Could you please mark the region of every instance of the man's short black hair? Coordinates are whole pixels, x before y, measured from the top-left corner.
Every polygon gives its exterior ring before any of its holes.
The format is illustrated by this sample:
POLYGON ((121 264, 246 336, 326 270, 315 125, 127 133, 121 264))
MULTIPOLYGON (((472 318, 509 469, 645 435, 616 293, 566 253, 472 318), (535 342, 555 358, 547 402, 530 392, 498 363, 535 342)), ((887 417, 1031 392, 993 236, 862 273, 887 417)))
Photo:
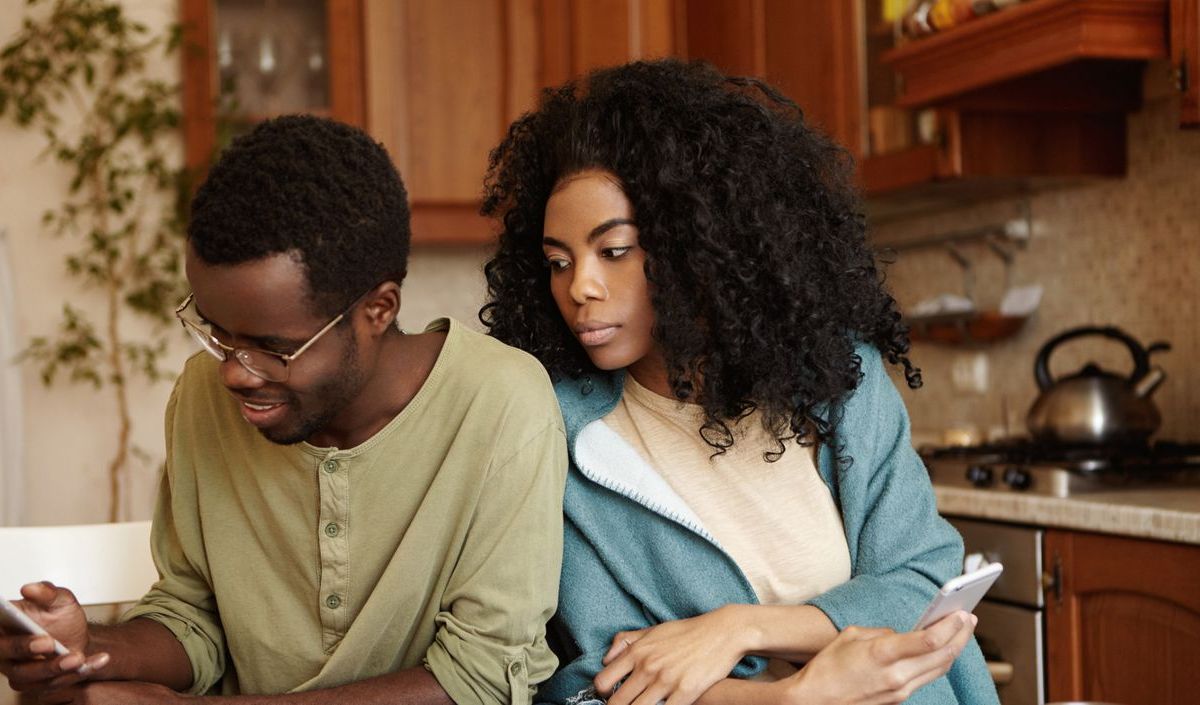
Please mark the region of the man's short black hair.
POLYGON ((196 254, 209 265, 236 264, 296 250, 306 269, 311 303, 319 313, 334 315, 380 282, 391 281, 401 284, 406 274, 410 240, 409 212, 404 184, 385 149, 362 130, 327 119, 297 115, 268 120, 233 142, 214 167, 194 198, 188 236, 196 254))

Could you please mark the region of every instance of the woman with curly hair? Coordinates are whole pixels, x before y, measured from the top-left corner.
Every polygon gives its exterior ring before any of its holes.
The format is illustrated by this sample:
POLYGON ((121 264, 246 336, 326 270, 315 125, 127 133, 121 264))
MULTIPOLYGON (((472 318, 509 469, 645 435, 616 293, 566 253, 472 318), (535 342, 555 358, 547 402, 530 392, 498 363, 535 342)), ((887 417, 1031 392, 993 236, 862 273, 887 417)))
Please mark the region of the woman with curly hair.
POLYGON ((901 368, 910 387, 921 384, 895 302, 880 283, 844 151, 805 123, 798 108, 760 80, 724 76, 706 64, 664 60, 604 69, 545 94, 538 109, 515 122, 491 156, 483 212, 502 221, 499 250, 485 267, 489 295, 480 317, 495 338, 534 354, 553 375, 566 426, 571 462, 564 504, 566 531, 559 611, 550 628, 563 664, 539 692, 539 701, 578 703, 607 696, 609 704, 768 703, 996 703, 996 693, 971 634, 975 618, 960 612, 921 632, 907 634, 936 589, 961 569, 962 540, 937 513, 928 477, 910 444, 906 411, 884 368, 884 360, 901 368))

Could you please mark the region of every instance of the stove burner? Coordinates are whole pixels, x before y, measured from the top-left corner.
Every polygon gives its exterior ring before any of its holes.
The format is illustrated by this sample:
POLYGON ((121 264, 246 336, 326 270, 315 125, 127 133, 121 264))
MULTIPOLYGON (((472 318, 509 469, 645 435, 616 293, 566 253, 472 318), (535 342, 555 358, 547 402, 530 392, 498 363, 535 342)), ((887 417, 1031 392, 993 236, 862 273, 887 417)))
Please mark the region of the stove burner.
POLYGON ((1200 444, 1165 441, 1139 444, 1073 445, 1038 442, 1024 438, 1006 442, 976 445, 924 448, 919 452, 925 460, 955 459, 980 464, 990 463, 1051 465, 1079 473, 1120 472, 1136 471, 1140 473, 1200 468, 1200 444))
POLYGON ((1160 484, 1177 485, 1200 485, 1200 443, 1182 443, 1166 441, 1136 445, 1072 445, 1041 443, 1022 438, 1006 442, 972 446, 923 448, 920 452, 934 483, 978 489, 1017 491, 1056 496, 1067 496, 1078 493, 1160 484))

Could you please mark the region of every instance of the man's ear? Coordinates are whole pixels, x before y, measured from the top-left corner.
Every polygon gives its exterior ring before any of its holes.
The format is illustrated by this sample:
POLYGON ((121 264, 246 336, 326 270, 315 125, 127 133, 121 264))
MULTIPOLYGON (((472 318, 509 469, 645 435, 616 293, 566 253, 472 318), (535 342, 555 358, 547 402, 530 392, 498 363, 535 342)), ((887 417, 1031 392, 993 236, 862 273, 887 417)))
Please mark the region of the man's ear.
POLYGON ((370 291, 364 299, 362 309, 366 319, 368 327, 373 335, 381 335, 394 325, 399 313, 401 301, 401 291, 399 285, 391 281, 385 281, 370 291))

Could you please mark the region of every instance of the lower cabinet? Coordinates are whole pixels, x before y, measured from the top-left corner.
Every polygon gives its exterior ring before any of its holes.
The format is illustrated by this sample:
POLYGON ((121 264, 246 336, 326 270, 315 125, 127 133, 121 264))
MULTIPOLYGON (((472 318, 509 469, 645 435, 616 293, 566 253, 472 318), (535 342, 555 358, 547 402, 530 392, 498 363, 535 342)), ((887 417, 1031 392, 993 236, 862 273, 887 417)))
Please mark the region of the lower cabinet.
POLYGON ((1200 699, 1200 546, 1110 536, 1052 529, 1045 532, 1047 659, 1048 701, 1086 700, 1127 705, 1195 705, 1200 699))

